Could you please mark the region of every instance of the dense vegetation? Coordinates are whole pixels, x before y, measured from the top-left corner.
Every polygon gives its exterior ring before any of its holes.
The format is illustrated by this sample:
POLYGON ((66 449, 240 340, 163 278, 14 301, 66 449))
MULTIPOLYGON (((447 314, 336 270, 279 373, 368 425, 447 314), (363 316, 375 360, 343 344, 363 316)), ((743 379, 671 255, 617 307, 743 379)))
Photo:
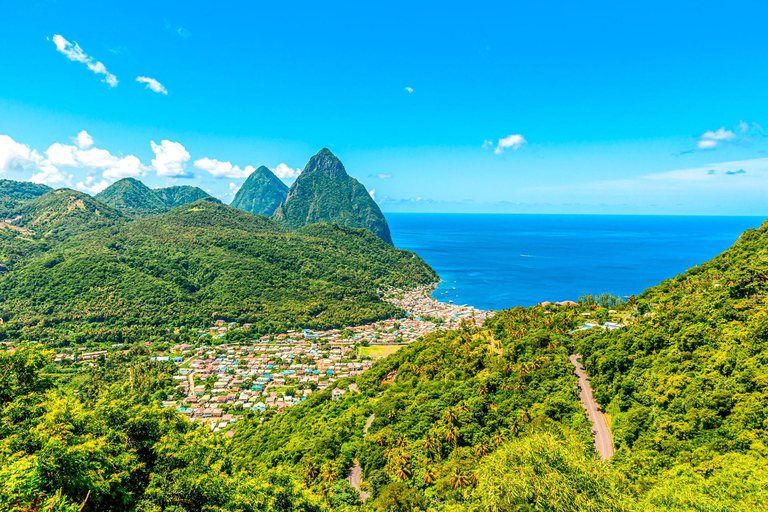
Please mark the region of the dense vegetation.
POLYGON ((612 416, 614 437, 618 450, 613 460, 615 466, 625 472, 640 490, 675 479, 684 479, 686 492, 702 491, 706 495, 689 500, 691 505, 703 510, 728 496, 728 490, 708 482, 730 482, 741 478, 747 467, 753 472, 751 483, 760 489, 764 500, 768 491, 768 446, 768 312, 765 307, 768 290, 768 226, 768 222, 758 230, 746 231, 731 249, 710 261, 648 290, 629 303, 628 308, 637 318, 629 328, 610 332, 594 329, 584 332, 576 341, 592 379, 597 398, 612 416))
POLYGON ((140 181, 133 178, 124 178, 111 185, 94 197, 100 201, 128 215, 139 217, 144 217, 164 212, 167 208, 164 202, 155 192, 140 181))
POLYGON ((389 227, 379 207, 362 184, 348 175, 341 161, 329 150, 324 148, 313 157, 290 188, 287 199, 275 212, 273 218, 280 223, 294 229, 308 224, 320 222, 331 222, 352 227, 368 229, 387 243, 392 243, 389 227))
POLYGON ((129 177, 117 181, 95 196, 100 201, 131 217, 144 218, 164 212, 170 209, 202 199, 213 199, 210 195, 198 187, 190 186, 175 186, 157 189, 151 189, 140 181, 129 177))
POLYGON ((47 194, 58 200, 54 214, 31 218, 24 225, 46 227, 48 233, 57 233, 58 220, 70 215, 83 216, 78 233, 38 252, 35 257, 20 259, 0 281, 0 315, 5 321, 0 334, 7 337, 32 336, 36 339, 70 343, 85 335, 113 336, 116 342, 137 326, 171 329, 183 326, 205 327, 216 319, 253 323, 259 332, 279 332, 292 327, 325 328, 352 325, 393 316, 398 309, 380 300, 377 289, 389 286, 403 287, 433 282, 437 275, 417 256, 384 243, 367 231, 331 225, 314 225, 289 233, 266 218, 245 213, 210 200, 202 200, 150 218, 128 222, 121 219, 119 214, 93 199, 71 191, 58 191, 47 194), (94 231, 84 229, 95 223, 108 225, 94 231))
POLYGON ((10 180, 0 179, 0 221, 5 220, 21 203, 40 196, 53 189, 45 185, 27 182, 21 182, 10 180))
POLYGON ((626 302, 608 295, 582 297, 578 306, 517 308, 496 314, 485 326, 429 335, 379 362, 354 381, 336 383, 348 392, 334 401, 328 389, 283 412, 248 413, 228 432, 211 433, 158 403, 177 392, 173 363, 152 361, 149 347, 188 341, 215 318, 253 323, 253 332, 275 332, 295 326, 324 327, 368 321, 398 313, 378 298, 377 288, 433 282, 436 274, 414 254, 393 248, 367 230, 319 223, 289 231, 272 221, 205 199, 138 221, 86 195, 70 190, 19 189, 18 194, 7 188, 13 216, 0 232, 0 260, 11 270, 0 277, 0 336, 16 350, 0 353, 0 509, 16 512, 135 511, 494 511, 763 511, 768 499, 768 225, 744 233, 731 250, 626 302), (597 458, 567 355, 581 352, 597 399, 608 414, 617 451, 609 463, 597 458), (52 362, 51 346, 96 343, 125 343, 78 373, 52 362), (597 322, 621 318, 626 328, 575 330, 584 323, 584 315, 597 322), (361 467, 364 502, 345 477, 351 467, 361 467))
POLYGON ((271 216, 282 202, 286 200, 288 193, 288 187, 272 172, 263 165, 250 174, 236 194, 230 206, 257 215, 271 216))
POLYGON ((176 186, 154 189, 153 192, 162 200, 166 207, 170 209, 186 204, 194 202, 200 199, 212 198, 208 193, 196 186, 182 185, 184 186, 176 186))

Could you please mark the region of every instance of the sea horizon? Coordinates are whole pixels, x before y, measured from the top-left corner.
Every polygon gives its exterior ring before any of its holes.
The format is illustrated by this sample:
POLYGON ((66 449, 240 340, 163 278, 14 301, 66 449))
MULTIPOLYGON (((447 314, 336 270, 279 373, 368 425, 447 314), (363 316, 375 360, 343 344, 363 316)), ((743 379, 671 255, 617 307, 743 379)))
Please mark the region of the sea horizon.
POLYGON ((708 260, 729 248, 745 230, 759 227, 765 219, 759 216, 572 214, 440 213, 386 213, 395 245, 416 253, 438 272, 441 280, 432 296, 440 301, 471 305, 480 309, 499 310, 520 306, 530 306, 546 301, 577 300, 583 294, 611 293, 623 297, 635 295, 708 260))

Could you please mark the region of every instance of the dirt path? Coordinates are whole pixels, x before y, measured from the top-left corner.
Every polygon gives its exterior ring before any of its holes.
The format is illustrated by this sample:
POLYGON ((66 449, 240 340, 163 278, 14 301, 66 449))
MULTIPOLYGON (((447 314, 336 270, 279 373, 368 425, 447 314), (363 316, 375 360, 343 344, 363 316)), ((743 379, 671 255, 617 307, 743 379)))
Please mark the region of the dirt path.
POLYGON ((583 366, 578 360, 581 356, 577 354, 572 354, 569 359, 575 368, 575 373, 578 377, 579 389, 579 394, 581 401, 588 413, 588 417, 592 424, 592 431, 596 449, 603 459, 608 459, 614 454, 614 449, 611 432, 600 412, 599 406, 593 397, 591 387, 583 366))
MULTIPOLYGON (((347 481, 355 488, 359 491, 360 489, 360 482, 362 475, 362 469, 357 459, 355 459, 347 474, 347 481)), ((364 437, 366 436, 371 425, 375 418, 373 413, 367 420, 364 430, 364 437)), ((368 492, 360 492, 360 500, 364 503, 371 494, 368 492)))

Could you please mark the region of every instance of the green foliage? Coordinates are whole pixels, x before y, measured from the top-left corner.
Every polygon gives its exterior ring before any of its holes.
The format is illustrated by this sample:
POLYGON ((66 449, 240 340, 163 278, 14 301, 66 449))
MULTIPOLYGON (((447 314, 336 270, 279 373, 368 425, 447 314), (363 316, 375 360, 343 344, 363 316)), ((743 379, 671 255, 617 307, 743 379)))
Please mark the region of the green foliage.
POLYGON ((286 200, 288 193, 288 187, 272 172, 263 165, 250 174, 236 194, 230 206, 257 215, 271 216, 282 202, 286 200))
POLYGON ((177 186, 155 189, 153 191, 161 200, 164 204, 166 208, 170 209, 202 199, 213 199, 209 194, 198 187, 186 185, 181 186, 177 186))
MULTIPOLYGON (((576 334, 576 346, 583 356, 597 398, 611 414, 614 440, 618 450, 613 460, 616 467, 625 472, 639 489, 662 486, 651 490, 651 494, 682 509, 685 499, 676 502, 670 498, 673 488, 669 482, 678 479, 688 492, 706 495, 691 498, 691 503, 717 501, 707 478, 708 473, 733 474, 732 460, 751 460, 752 468, 766 469, 768 426, 768 316, 765 299, 768 288, 768 225, 759 229, 746 232, 732 248, 710 261, 648 290, 636 299, 635 323, 624 329, 609 332, 595 329, 576 334), (716 460, 723 460, 724 468, 713 472, 707 469, 716 460)), ((748 488, 734 483, 734 497, 722 498, 724 503, 736 504, 748 488)), ((697 510, 711 509, 702 504, 690 506, 697 510)))
POLYGON ((27 182, 22 182, 4 179, 0 179, 0 222, 12 216, 10 214, 19 207, 22 203, 40 196, 52 190, 51 188, 45 185, 27 182))
MULTIPOLYGON (((67 339, 106 330, 116 343, 140 326, 162 329, 185 326, 205 327, 218 318, 256 325, 255 332, 279 332, 293 327, 326 328, 363 323, 400 314, 396 308, 379 299, 376 289, 391 286, 406 287, 435 281, 437 275, 417 256, 384 243, 365 231, 333 225, 314 225, 288 234, 264 217, 254 216, 205 199, 155 217, 131 222, 115 222, 113 226, 67 238, 44 253, 18 265, 0 279, 0 315, 7 336, 63 342, 62 333, 67 332, 67 339)), ((85 206, 99 205, 90 197, 85 206)), ((53 196, 70 195, 55 191, 53 196)))
POLYGON ((387 243, 392 244, 389 227, 379 207, 362 184, 347 174, 341 161, 327 149, 324 148, 312 158, 291 187, 285 202, 278 207, 273 216, 276 221, 293 229, 317 222, 331 222, 351 227, 368 229, 387 243))
POLYGON ((133 178, 128 177, 120 180, 114 183, 95 196, 100 201, 118 210, 127 215, 135 217, 145 217, 157 214, 167 210, 165 202, 155 192, 140 181, 133 178))

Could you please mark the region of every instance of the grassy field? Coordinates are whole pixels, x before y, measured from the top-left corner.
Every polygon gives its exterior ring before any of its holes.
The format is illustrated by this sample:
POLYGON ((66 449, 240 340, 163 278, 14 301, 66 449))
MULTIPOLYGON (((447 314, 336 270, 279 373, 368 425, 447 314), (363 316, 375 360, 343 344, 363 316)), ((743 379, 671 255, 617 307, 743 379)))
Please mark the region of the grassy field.
POLYGON ((379 357, 384 357, 394 353, 398 351, 404 345, 389 345, 385 346, 372 346, 364 347, 360 346, 358 349, 358 353, 360 356, 379 357))

